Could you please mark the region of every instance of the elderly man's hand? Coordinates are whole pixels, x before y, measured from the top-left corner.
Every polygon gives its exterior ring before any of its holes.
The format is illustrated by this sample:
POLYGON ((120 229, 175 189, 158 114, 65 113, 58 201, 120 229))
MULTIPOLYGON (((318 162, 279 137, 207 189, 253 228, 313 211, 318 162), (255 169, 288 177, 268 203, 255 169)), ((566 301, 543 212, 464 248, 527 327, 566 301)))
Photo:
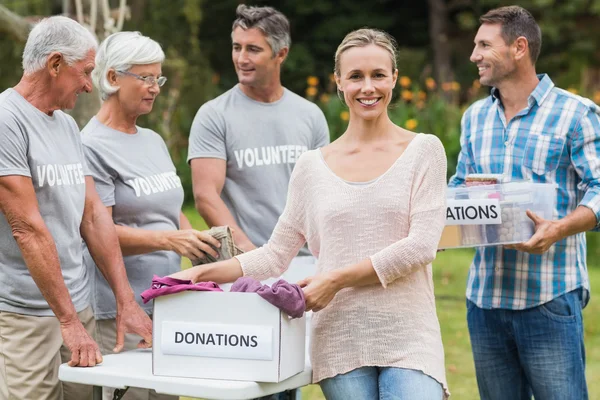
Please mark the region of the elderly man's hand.
POLYGON ((527 209, 527 216, 535 223, 535 234, 526 242, 513 245, 505 245, 506 248, 514 249, 533 254, 545 254, 553 244, 562 239, 562 236, 557 221, 546 220, 540 217, 531 211, 527 209))
POLYGON ((66 322, 61 322, 60 327, 64 343, 71 352, 71 359, 67 364, 72 367, 92 367, 102 362, 102 356, 97 344, 85 329, 79 319, 75 316, 74 318, 66 322))
POLYGON ((142 340, 138 343, 138 348, 152 348, 152 322, 148 316, 133 299, 118 308, 116 320, 117 338, 116 347, 112 350, 116 353, 120 352, 124 347, 125 335, 127 333, 133 333, 142 337, 142 340))

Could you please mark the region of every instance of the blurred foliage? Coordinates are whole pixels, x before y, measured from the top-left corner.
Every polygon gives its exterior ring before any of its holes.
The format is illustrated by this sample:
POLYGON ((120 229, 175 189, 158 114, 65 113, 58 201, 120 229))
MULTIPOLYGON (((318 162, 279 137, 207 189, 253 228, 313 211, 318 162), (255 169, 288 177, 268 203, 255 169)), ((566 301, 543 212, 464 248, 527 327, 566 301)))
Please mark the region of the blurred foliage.
MULTIPOLYGON (((327 116, 333 141, 342 134, 347 124, 348 110, 337 97, 331 76, 335 50, 345 35, 352 30, 366 26, 387 30, 399 43, 398 62, 401 77, 390 110, 390 116, 394 122, 411 130, 436 134, 444 143, 448 157, 448 172, 453 173, 459 148, 460 117, 465 108, 475 99, 488 93, 473 80, 477 77, 476 69, 469 61, 479 17, 489 9, 514 3, 506 0, 447 0, 447 39, 454 78, 453 82, 435 82, 431 45, 428 2, 401 2, 394 0, 373 0, 367 3, 356 0, 255 0, 247 4, 273 6, 287 15, 291 23, 292 39, 291 52, 283 67, 282 80, 285 86, 317 103, 327 116)), ((168 55, 162 71, 169 79, 151 114, 140 118, 139 124, 153 129, 165 137, 186 190, 186 201, 192 201, 190 171, 186 162, 188 133, 194 116, 201 104, 233 86, 237 81, 231 60, 231 26, 235 16, 235 8, 243 0, 126 0, 131 9, 131 16, 123 29, 140 31, 158 41, 168 55)), ((591 98, 600 104, 600 0, 521 0, 518 4, 531 11, 542 28, 543 43, 537 71, 548 73, 557 85, 591 98)), ((20 61, 23 45, 0 32, 0 91, 17 83, 21 74, 20 61)), ((41 16, 61 13, 63 0, 0 0, 0 4, 23 16, 41 16)), ((600 253, 600 242, 591 234, 590 254, 600 253)), ((120 0, 110 0, 111 7, 117 7, 120 0)))
MULTIPOLYGON (((297 1, 289 0, 258 0, 246 3, 253 5, 269 5, 281 11, 290 19, 292 43, 290 54, 284 65, 282 80, 285 86, 298 93, 302 91, 307 76, 314 75, 324 80, 333 70, 333 56, 338 45, 346 34, 352 30, 367 26, 386 30, 397 39, 401 47, 420 48, 428 48, 427 7, 426 2, 400 2, 393 0, 376 0, 368 2, 368 8, 363 1, 350 0, 336 1, 310 0, 297 1)), ((231 47, 230 33, 237 5, 244 2, 237 0, 221 0, 217 2, 205 2, 204 13, 206 20, 211 22, 201 26, 200 37, 214 70, 220 74, 222 89, 229 88, 237 81, 232 65, 230 53, 223 50, 231 47)), ((414 68, 423 68, 415 63, 414 68)))

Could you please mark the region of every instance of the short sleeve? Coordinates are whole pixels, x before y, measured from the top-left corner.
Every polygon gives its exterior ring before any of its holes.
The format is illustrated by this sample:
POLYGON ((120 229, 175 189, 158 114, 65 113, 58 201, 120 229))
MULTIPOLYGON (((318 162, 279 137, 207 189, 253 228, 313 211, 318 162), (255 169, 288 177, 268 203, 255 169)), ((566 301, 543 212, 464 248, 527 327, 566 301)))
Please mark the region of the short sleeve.
POLYGON ((31 173, 28 161, 28 139, 23 131, 19 127, 16 121, 12 115, 5 112, 0 112, 0 176, 17 175, 31 177, 31 173))
POLYGON ((83 145, 85 160, 89 173, 87 174, 92 176, 95 184, 96 190, 102 202, 105 206, 110 207, 115 205, 115 178, 112 173, 112 170, 107 166, 105 161, 98 152, 94 150, 89 146, 83 145))
POLYGON ((189 137, 188 162, 195 158, 216 158, 226 160, 227 156, 225 138, 225 127, 220 115, 213 108, 210 103, 205 103, 198 111, 193 121, 189 137))

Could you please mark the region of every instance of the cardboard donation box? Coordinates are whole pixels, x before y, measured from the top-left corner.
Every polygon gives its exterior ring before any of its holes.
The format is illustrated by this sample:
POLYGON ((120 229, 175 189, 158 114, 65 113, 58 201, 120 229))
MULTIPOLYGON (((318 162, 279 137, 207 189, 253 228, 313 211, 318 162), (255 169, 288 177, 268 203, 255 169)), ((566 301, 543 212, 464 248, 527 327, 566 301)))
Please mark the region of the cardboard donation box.
POLYGON ((303 371, 305 366, 305 317, 293 319, 255 293, 234 292, 199 292, 188 291, 159 297, 154 300, 153 323, 153 374, 164 376, 268 382, 279 382, 303 371))
POLYGON ((530 210, 544 219, 555 219, 554 214, 556 199, 556 185, 548 183, 518 182, 508 182, 504 183, 479 185, 468 187, 448 188, 447 193, 447 203, 446 224, 438 248, 442 249, 468 247, 491 246, 524 242, 531 238, 534 232, 534 223, 526 214, 526 210, 530 210))

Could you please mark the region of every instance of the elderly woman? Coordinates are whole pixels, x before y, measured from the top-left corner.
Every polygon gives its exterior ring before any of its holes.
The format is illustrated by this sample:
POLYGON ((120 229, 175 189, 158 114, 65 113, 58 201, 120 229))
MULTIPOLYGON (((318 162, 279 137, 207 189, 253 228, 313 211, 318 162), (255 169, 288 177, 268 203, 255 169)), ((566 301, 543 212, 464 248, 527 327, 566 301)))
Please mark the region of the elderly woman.
MULTIPOLYGON (((137 300, 141 304, 140 293, 148 287, 154 274, 163 276, 180 270, 181 255, 196 261, 210 254, 218 258, 219 242, 206 233, 194 230, 181 210, 184 193, 165 143, 156 132, 136 125, 138 116, 151 112, 155 100, 166 80, 162 75, 161 65, 165 57, 159 44, 137 32, 121 32, 109 36, 100 46, 95 59, 96 65, 92 77, 102 96, 103 104, 97 115, 91 119, 82 132, 85 155, 101 200, 112 216, 123 255, 128 278, 137 300)), ((115 337, 116 302, 107 282, 101 274, 95 273, 92 290, 92 304, 96 320, 96 339, 104 355, 123 345, 126 350, 136 348, 138 337, 115 337)), ((130 390, 124 399, 157 399, 157 395, 146 390, 130 390)), ((84 260, 92 272, 94 263, 88 252, 84 260)), ((105 388, 104 399, 111 399, 110 390, 105 388)), ((147 313, 151 313, 151 304, 142 306, 147 313)))

